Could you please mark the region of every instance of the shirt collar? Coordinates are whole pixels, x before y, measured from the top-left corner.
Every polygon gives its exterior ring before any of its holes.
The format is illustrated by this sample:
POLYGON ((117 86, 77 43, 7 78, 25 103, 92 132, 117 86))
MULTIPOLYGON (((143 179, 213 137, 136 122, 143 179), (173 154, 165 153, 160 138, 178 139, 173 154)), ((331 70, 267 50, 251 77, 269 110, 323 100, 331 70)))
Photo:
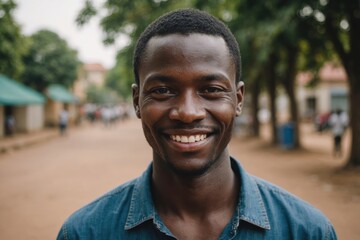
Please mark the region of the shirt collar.
MULTIPOLYGON (((237 206, 236 213, 232 221, 233 228, 237 228, 241 220, 265 229, 270 229, 270 226, 264 203, 257 184, 254 178, 247 174, 238 161, 233 158, 231 158, 232 167, 239 177, 241 186, 239 196, 240 201, 237 206)), ((146 171, 136 180, 133 191, 128 215, 125 226, 125 230, 128 230, 137 226, 148 220, 155 218, 156 214, 151 191, 151 186, 152 164, 150 164, 146 171)))
POLYGON ((265 229, 270 229, 270 225, 265 206, 257 184, 254 178, 247 173, 241 166, 239 162, 233 158, 231 158, 232 165, 233 169, 237 173, 240 178, 240 185, 239 202, 237 208, 237 212, 239 219, 240 219, 249 223, 265 229))
POLYGON ((135 227, 148 220, 155 218, 156 213, 152 197, 151 188, 152 163, 150 164, 146 171, 136 180, 134 186, 129 210, 127 220, 125 226, 125 231, 135 227))

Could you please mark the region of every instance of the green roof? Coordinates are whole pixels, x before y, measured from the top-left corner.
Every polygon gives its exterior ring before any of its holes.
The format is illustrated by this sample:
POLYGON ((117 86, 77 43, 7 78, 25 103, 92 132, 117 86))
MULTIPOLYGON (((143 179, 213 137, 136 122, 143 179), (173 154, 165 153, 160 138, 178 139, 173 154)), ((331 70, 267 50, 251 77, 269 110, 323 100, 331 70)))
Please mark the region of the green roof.
POLYGON ((61 85, 57 84, 51 84, 47 89, 47 94, 49 98, 55 101, 57 101, 67 103, 72 103, 76 102, 76 97, 69 92, 66 88, 61 85))
POLYGON ((5 76, 0 74, 0 105, 25 105, 40 104, 44 104, 45 99, 43 95, 36 91, 20 83, 5 76))

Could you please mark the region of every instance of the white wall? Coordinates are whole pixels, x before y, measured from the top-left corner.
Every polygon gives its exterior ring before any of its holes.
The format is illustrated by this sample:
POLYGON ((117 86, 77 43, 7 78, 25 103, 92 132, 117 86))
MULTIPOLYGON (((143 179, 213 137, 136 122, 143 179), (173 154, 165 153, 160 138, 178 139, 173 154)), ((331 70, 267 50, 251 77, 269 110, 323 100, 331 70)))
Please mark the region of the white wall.
POLYGON ((289 113, 290 108, 290 104, 287 96, 285 92, 283 91, 278 91, 278 94, 276 99, 277 113, 277 119, 279 124, 287 123, 290 119, 290 111, 289 113))
POLYGON ((42 129, 44 125, 44 109, 43 105, 27 105, 29 106, 24 106, 14 107, 14 116, 16 121, 15 126, 16 124, 16 130, 20 132, 30 132, 42 129))
POLYGON ((2 106, 0 106, 0 137, 3 137, 5 133, 4 132, 4 120, 5 122, 4 115, 4 107, 2 106))
POLYGON ((105 78, 105 73, 100 71, 90 71, 92 72, 88 72, 88 74, 87 78, 89 85, 94 84, 98 86, 102 86, 104 84, 105 78))
POLYGON ((324 84, 320 84, 317 91, 317 109, 319 114, 326 113, 330 111, 331 111, 330 106, 330 101, 329 86, 327 86, 324 84))
POLYGON ((32 105, 27 107, 27 130, 30 131, 34 131, 42 129, 44 126, 44 106, 42 105, 32 105))

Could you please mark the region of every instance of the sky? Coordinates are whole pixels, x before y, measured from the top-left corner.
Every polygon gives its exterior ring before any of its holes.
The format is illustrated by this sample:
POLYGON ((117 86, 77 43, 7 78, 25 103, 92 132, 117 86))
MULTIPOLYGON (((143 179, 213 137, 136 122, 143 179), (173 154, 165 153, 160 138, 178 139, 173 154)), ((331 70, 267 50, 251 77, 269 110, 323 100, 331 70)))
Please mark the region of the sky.
MULTIPOLYGON (((124 45, 124 41, 121 39, 117 41, 116 45, 106 46, 102 43, 102 38, 103 34, 99 24, 99 17, 95 17, 87 24, 81 27, 78 27, 75 22, 76 16, 81 9, 84 3, 84 0, 15 0, 18 5, 15 14, 15 18, 21 26, 23 34, 30 35, 41 29, 47 29, 57 33, 62 38, 66 40, 70 47, 78 51, 78 56, 83 63, 101 63, 107 68, 111 68, 115 63, 115 57, 119 48, 124 45)), ((105 0, 95 0, 96 5, 100 5, 105 0)))

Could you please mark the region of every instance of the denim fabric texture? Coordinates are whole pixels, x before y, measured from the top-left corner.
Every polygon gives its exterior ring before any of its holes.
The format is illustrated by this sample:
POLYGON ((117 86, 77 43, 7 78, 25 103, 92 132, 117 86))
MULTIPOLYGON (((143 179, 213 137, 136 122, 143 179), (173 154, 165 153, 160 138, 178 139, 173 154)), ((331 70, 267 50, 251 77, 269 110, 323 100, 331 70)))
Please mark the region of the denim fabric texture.
MULTIPOLYGON (((282 189, 270 183, 250 175, 240 166, 239 162, 232 158, 231 160, 233 169, 240 179, 240 189, 238 205, 232 218, 223 231, 219 239, 225 240, 232 239, 263 239, 280 240, 284 239, 299 240, 320 239, 324 240, 337 239, 334 229, 328 219, 318 210, 302 200, 282 189)), ((86 240, 133 240, 171 239, 176 239, 162 221, 156 210, 152 199, 151 186, 152 163, 147 170, 138 178, 120 186, 77 211, 66 220, 59 232, 57 240, 73 240, 77 239, 86 240)))

